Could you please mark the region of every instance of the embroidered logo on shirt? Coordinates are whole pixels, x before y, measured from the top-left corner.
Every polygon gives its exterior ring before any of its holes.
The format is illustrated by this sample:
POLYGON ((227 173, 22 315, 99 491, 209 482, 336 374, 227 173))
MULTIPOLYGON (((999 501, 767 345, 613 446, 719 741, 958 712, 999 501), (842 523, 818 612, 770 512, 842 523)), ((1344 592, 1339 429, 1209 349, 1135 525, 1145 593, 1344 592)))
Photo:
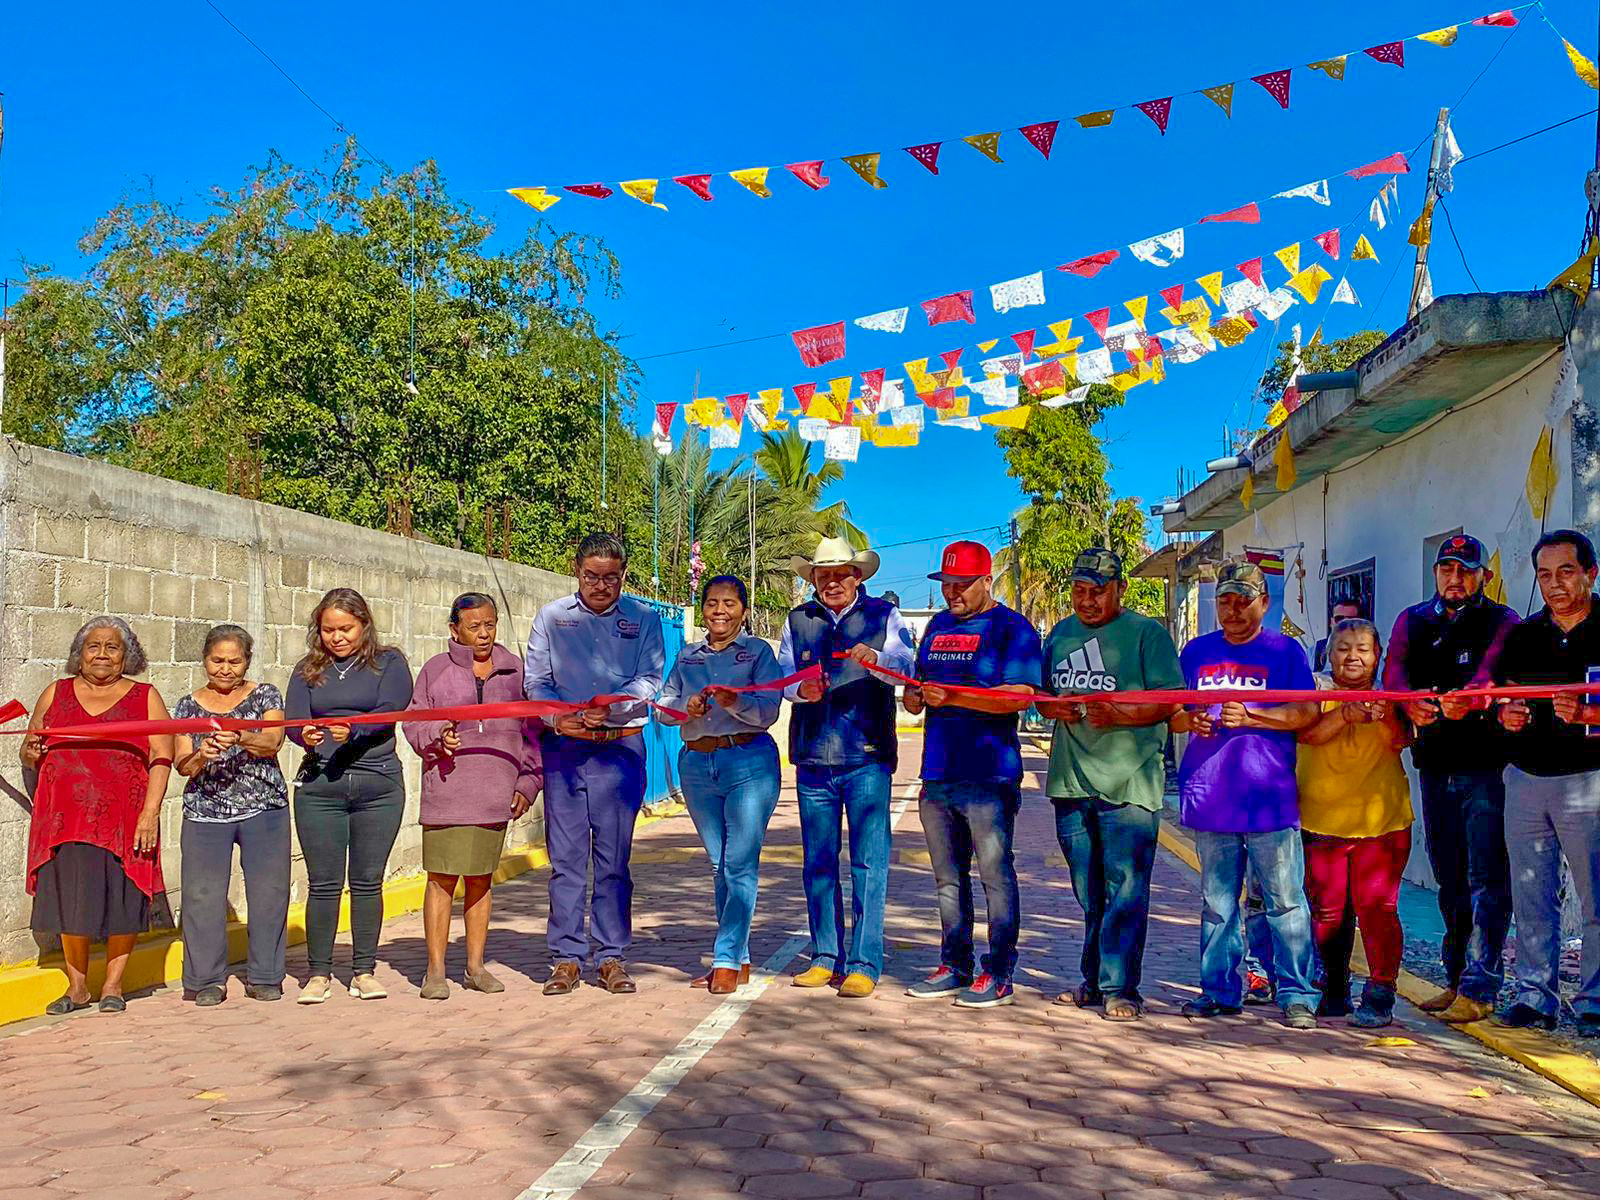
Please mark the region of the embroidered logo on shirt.
POLYGON ((748 663, 754 660, 754 655, 749 651, 741 649, 737 651, 734 657, 734 662, 740 664, 748 663))
POLYGON ((613 636, 628 639, 637 638, 640 633, 640 622, 632 621, 619 617, 616 622, 613 636))
POLYGON ((1058 663, 1052 673, 1052 685, 1058 692, 1115 691, 1118 685, 1117 675, 1106 670, 1097 636, 1068 655, 1062 663, 1058 663))

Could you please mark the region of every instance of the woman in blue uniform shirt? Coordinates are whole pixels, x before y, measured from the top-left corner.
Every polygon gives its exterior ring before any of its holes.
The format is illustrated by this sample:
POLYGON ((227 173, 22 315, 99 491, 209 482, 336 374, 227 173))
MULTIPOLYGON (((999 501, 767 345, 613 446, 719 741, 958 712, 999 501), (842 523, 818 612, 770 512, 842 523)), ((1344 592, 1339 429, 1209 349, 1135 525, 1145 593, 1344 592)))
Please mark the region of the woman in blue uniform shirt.
POLYGON ((679 773, 689 810, 712 864, 718 930, 710 973, 691 982, 716 994, 730 994, 750 977, 748 939, 757 901, 760 850, 781 789, 777 747, 767 730, 778 718, 783 697, 780 690, 740 693, 730 690, 781 678, 775 655, 766 642, 742 632, 749 605, 745 584, 733 575, 708 579, 701 593, 701 621, 708 637, 683 649, 670 673, 659 703, 688 715, 680 724, 684 747, 679 759, 679 773))

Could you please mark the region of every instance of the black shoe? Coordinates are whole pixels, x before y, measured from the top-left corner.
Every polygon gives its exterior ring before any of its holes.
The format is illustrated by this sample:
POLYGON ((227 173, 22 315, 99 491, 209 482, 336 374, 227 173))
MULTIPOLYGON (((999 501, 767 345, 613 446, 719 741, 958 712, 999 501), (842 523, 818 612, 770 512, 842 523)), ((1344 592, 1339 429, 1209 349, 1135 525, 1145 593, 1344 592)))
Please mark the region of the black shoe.
POLYGON ((246 984, 245 993, 248 998, 255 1000, 268 1002, 281 1000, 283 993, 282 985, 246 984))
POLYGON ((1208 997, 1203 996, 1198 999, 1189 1001, 1182 1006, 1181 1015, 1193 1019, 1204 1019, 1239 1015, 1243 1011, 1242 1006, 1233 1006, 1223 1005, 1208 997))
POLYGON ((1557 1023, 1555 1016, 1545 1014, 1527 1004, 1518 1003, 1512 1006, 1505 1014, 1494 1019, 1495 1023, 1508 1028, 1537 1028, 1553 1032, 1557 1023))
POLYGON ((1314 1030, 1318 1028, 1316 1014, 1310 1006, 1302 1003, 1289 1004, 1285 1011, 1285 1025, 1290 1028, 1298 1030, 1314 1030))
POLYGON ((92 1001, 74 1002, 69 995, 64 995, 45 1007, 45 1014, 54 1016, 67 1015, 73 1012, 85 1010, 92 1007, 92 1001))
POLYGON ((125 999, 121 995, 114 994, 110 995, 103 995, 98 1005, 98 1010, 102 1013, 120 1013, 125 1011, 126 1007, 125 999))
POLYGON ((1395 990, 1391 987, 1369 983, 1364 991, 1360 1007, 1350 1018, 1351 1025, 1362 1028, 1379 1028, 1387 1026, 1392 1023, 1392 1015, 1395 999, 1395 990))
POLYGON ((199 989, 195 995, 194 1000, 196 1007, 210 1007, 222 1004, 226 999, 226 991, 224 987, 217 985, 211 985, 199 989))
POLYGON ((1587 1013, 1577 1016, 1577 1035, 1582 1038, 1593 1038, 1600 1037, 1600 1014, 1594 1013, 1587 1013))
POLYGON ((1354 1010, 1347 990, 1343 995, 1324 994, 1316 1009, 1316 1016, 1320 1018, 1338 1018, 1349 1017, 1354 1010))

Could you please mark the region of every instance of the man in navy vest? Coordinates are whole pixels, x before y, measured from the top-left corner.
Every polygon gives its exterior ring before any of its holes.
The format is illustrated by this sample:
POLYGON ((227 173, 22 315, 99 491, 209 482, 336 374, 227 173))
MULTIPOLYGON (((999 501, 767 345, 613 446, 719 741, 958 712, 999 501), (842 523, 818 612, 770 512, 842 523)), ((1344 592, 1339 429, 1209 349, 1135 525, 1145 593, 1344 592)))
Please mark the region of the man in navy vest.
POLYGON ((860 585, 879 568, 879 556, 871 551, 855 552, 843 538, 822 538, 811 560, 795 556, 792 569, 813 586, 815 595, 788 614, 777 657, 785 675, 820 663, 824 677, 785 689, 792 702, 789 758, 796 768, 809 926, 814 945, 811 966, 793 979, 796 986, 814 988, 833 985, 844 998, 864 998, 873 992, 883 967, 883 932, 891 832, 889 828, 890 781, 897 763, 894 686, 865 669, 873 663, 904 674, 914 666, 913 638, 897 607, 863 592, 860 585), (838 869, 842 819, 848 821, 852 887, 852 937, 846 953, 841 882, 838 869))

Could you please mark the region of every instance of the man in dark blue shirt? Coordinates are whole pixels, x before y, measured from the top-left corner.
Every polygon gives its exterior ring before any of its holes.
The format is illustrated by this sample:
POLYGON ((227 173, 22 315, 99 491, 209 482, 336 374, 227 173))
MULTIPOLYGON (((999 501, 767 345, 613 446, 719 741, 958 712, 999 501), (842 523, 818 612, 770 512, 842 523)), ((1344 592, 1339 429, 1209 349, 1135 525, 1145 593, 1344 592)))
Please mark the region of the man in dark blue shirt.
POLYGON ((940 582, 947 609, 930 620, 918 653, 917 675, 923 685, 905 690, 905 709, 914 714, 927 710, 920 810, 936 883, 943 934, 940 968, 907 991, 915 998, 955 997, 957 1006, 988 1007, 1011 1003, 1019 923, 1019 894, 1012 849, 1022 774, 1017 713, 1027 706, 1044 669, 1039 634, 1024 617, 994 600, 991 559, 989 549, 976 542, 955 542, 945 550, 940 571, 929 577, 940 582), (974 978, 973 909, 970 868, 975 854, 985 888, 990 946, 980 973, 974 978), (965 696, 942 685, 993 688, 1018 693, 1017 698, 965 696))

